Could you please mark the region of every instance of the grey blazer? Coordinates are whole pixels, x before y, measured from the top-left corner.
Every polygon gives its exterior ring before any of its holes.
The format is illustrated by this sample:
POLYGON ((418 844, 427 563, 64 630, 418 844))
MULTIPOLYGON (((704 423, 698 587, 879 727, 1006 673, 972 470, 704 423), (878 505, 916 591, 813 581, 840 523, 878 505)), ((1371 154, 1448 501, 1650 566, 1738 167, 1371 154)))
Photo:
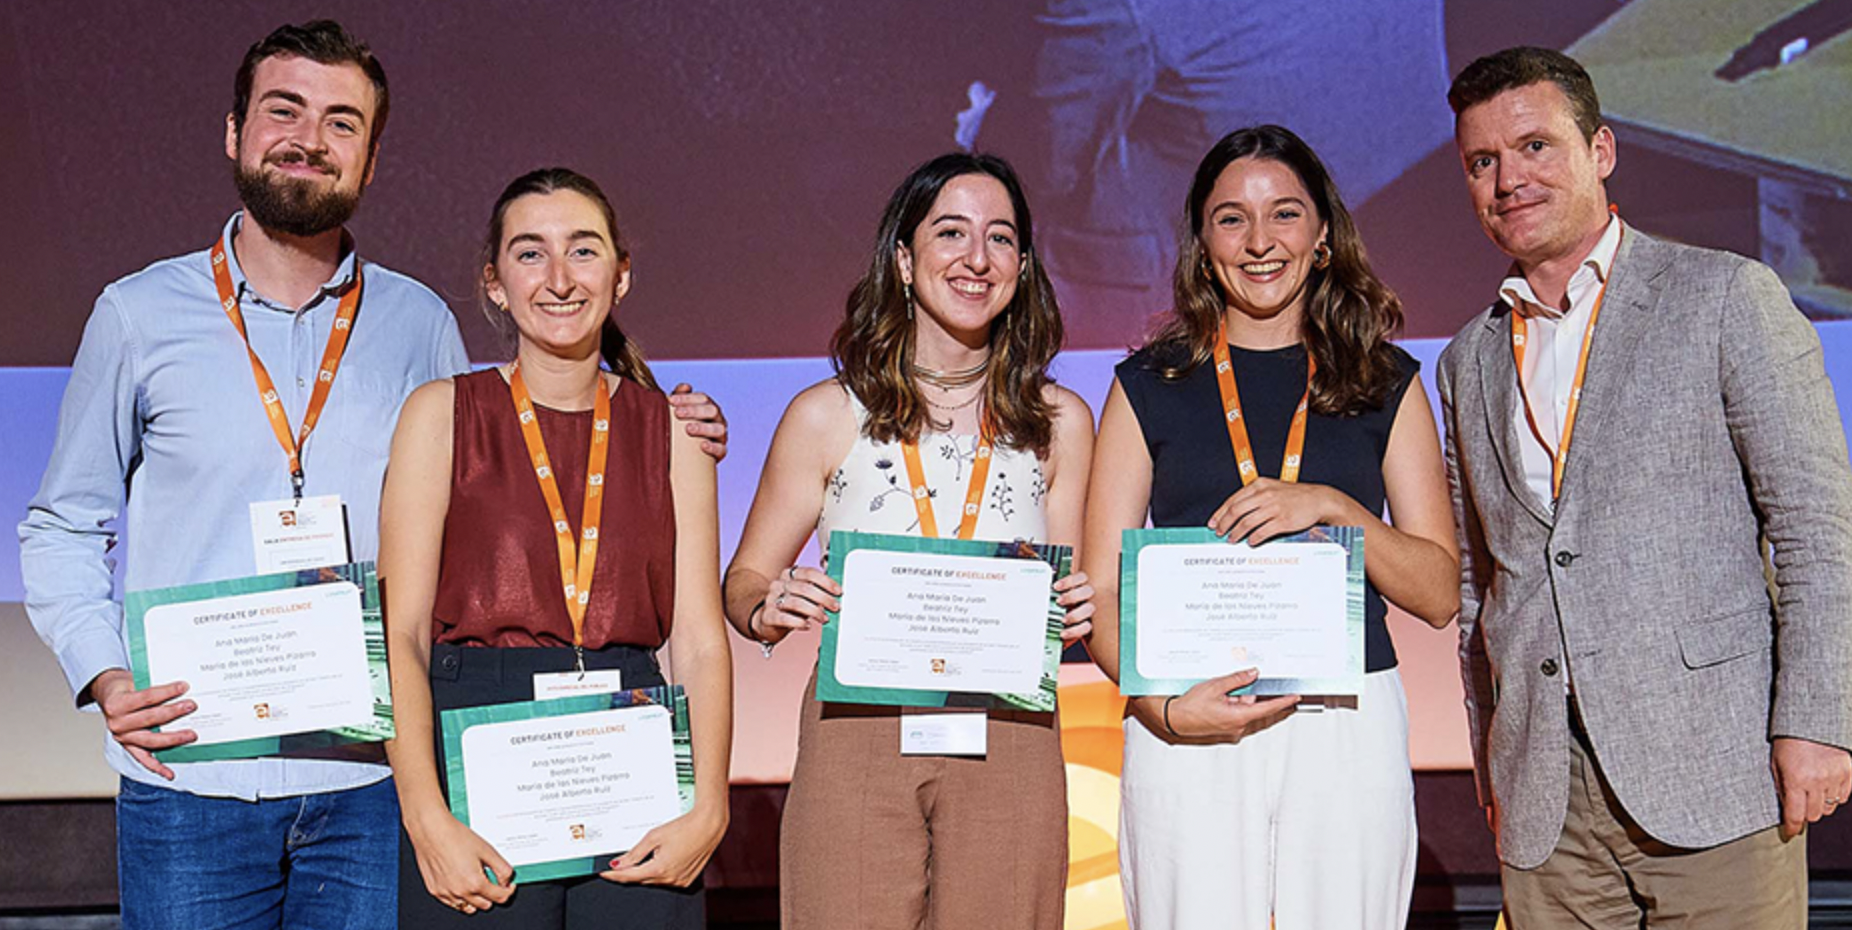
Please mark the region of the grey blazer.
POLYGON ((1437 369, 1446 429, 1446 459, 1462 546, 1461 656, 1481 803, 1498 802, 1500 858, 1516 868, 1538 867, 1552 852, 1562 831, 1568 795, 1569 739, 1562 668, 1569 669, 1594 753, 1624 810, 1653 838, 1679 848, 1711 847, 1777 824, 1780 806, 1769 763, 1771 738, 1787 735, 1852 748, 1852 477, 1843 430, 1815 332, 1770 268, 1739 256, 1663 242, 1628 227, 1613 263, 1555 515, 1526 484, 1513 417, 1517 396, 1507 305, 1495 305, 1467 324, 1444 351, 1437 369), (1773 551, 1774 596, 1764 572, 1763 536, 1773 551))

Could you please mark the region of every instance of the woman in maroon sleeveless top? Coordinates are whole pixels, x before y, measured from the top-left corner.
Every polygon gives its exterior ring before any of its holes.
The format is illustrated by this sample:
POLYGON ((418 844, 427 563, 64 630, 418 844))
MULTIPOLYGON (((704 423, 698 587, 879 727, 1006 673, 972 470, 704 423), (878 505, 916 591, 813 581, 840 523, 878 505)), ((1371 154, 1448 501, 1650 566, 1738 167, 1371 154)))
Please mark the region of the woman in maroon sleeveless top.
POLYGON ((719 605, 715 466, 697 438, 673 427, 668 405, 635 346, 620 333, 611 315, 630 285, 630 263, 608 201, 591 180, 561 168, 519 177, 503 193, 495 207, 485 250, 484 293, 518 331, 517 360, 509 365, 423 386, 406 401, 395 436, 382 505, 381 576, 387 592, 389 641, 398 738, 388 746, 402 808, 400 923, 404 927, 479 926, 483 920, 523 927, 592 927, 620 912, 641 927, 704 927, 698 877, 726 827, 732 671, 719 605), (538 699, 562 672, 616 690, 661 685, 655 650, 669 644, 690 705, 696 785, 694 810, 653 830, 597 877, 537 882, 518 888, 507 860, 448 810, 438 713, 445 709, 538 699))

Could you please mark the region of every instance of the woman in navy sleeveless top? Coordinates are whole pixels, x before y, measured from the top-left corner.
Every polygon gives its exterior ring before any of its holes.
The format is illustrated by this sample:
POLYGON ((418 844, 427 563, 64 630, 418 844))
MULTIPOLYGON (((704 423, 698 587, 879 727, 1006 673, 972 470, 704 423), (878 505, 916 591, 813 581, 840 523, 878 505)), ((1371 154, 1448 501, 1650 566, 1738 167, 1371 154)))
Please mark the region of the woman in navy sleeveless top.
POLYGON ((1416 845, 1405 701, 1385 620, 1384 598, 1438 627, 1448 623, 1458 608, 1458 559, 1437 432, 1412 358, 1386 341, 1402 320, 1398 300, 1370 271, 1353 223, 1324 167, 1306 144, 1284 128, 1264 126, 1230 133, 1204 156, 1189 194, 1174 283, 1175 309, 1152 342, 1118 366, 1096 446, 1082 554, 1098 592, 1092 654, 1115 680, 1120 674, 1117 570, 1123 528, 1209 526, 1235 544, 1257 544, 1321 524, 1364 527, 1366 588, 1365 685, 1358 697, 1315 701, 1227 696, 1262 674, 1231 661, 1225 673, 1177 695, 1130 698, 1121 789, 1120 874, 1133 927, 1339 927, 1383 930, 1404 926, 1412 885, 1416 845))

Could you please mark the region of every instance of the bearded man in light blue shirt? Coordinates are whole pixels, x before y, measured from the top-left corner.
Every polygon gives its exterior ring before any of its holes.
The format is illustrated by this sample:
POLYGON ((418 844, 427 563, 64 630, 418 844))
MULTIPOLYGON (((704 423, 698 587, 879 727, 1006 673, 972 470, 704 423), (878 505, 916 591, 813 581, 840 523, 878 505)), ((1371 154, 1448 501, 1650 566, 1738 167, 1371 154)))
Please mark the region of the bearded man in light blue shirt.
MULTIPOLYGON (((330 752, 326 758, 272 758, 165 765, 152 753, 193 741, 184 716, 196 708, 179 681, 138 690, 129 671, 121 604, 112 598, 113 521, 127 496, 128 590, 151 589, 258 574, 250 521, 252 502, 337 494, 346 507, 352 559, 376 557, 379 495, 397 408, 414 387, 470 367, 457 325, 446 304, 420 282, 359 258, 345 224, 373 175, 389 103, 385 73, 368 48, 331 21, 279 28, 249 49, 239 70, 224 140, 243 206, 220 233, 232 293, 245 322, 243 337, 220 302, 210 248, 162 261, 109 285, 97 301, 72 368, 51 461, 20 532, 28 614, 56 655, 81 706, 102 711, 111 736, 105 756, 122 778, 118 807, 118 864, 124 928, 293 927, 390 928, 395 924, 399 817, 389 773, 377 744, 330 752), (362 296, 316 427, 301 444, 297 468, 281 446, 257 386, 259 364, 274 385, 292 435, 299 435, 342 299, 358 285, 362 296)), ((724 454, 724 419, 701 395, 681 394, 678 412, 717 457, 724 454)))

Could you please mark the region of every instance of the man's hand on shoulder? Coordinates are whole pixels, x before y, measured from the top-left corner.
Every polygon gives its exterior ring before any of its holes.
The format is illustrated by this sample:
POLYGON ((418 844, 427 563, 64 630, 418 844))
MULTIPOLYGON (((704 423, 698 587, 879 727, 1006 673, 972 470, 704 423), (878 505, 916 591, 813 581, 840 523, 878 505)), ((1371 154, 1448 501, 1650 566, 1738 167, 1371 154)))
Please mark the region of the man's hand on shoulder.
POLYGON ((141 690, 135 688, 133 677, 128 671, 117 668, 100 673, 87 689, 103 714, 112 737, 138 762, 150 771, 168 780, 175 778, 173 771, 154 757, 153 752, 194 742, 198 737, 192 730, 172 730, 156 732, 152 728, 166 725, 198 708, 194 701, 177 699, 188 689, 184 682, 173 682, 141 690))
POLYGON ((683 383, 675 386, 668 398, 675 418, 684 422, 687 434, 702 439, 702 450, 717 462, 723 461, 727 451, 728 431, 726 417, 717 402, 704 393, 695 392, 689 384, 683 383))
POLYGON ((1781 830, 1784 839, 1800 834, 1806 825, 1830 815, 1852 795, 1852 753, 1837 747, 1798 738, 1778 737, 1773 741, 1771 764, 1780 797, 1782 819, 1781 830))

